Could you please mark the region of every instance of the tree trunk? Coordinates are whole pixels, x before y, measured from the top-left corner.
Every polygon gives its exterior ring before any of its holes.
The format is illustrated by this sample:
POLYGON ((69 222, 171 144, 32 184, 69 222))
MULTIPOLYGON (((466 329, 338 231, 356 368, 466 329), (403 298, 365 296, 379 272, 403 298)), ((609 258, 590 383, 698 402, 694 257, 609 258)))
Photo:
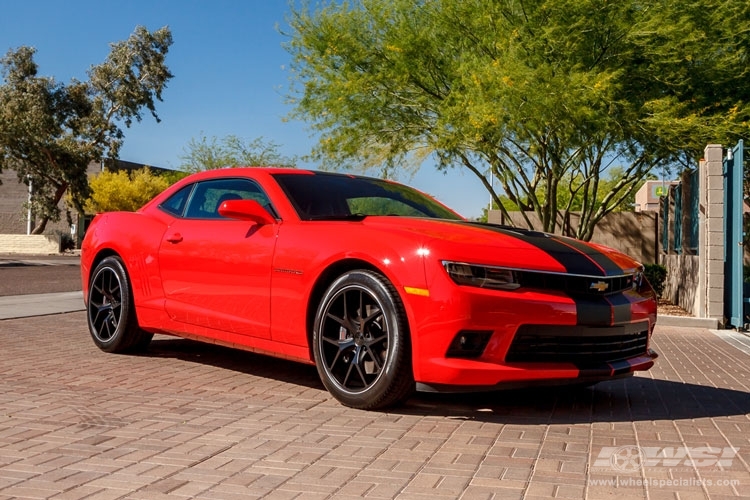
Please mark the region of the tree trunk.
POLYGON ((31 233, 32 234, 43 234, 43 233, 46 228, 46 226, 49 221, 49 217, 45 217, 41 219, 41 220, 34 228, 31 233))
MULTIPOLYGON (((69 185, 69 182, 62 181, 57 187, 55 194, 54 202, 54 206, 57 206, 65 193, 69 185)), ((41 220, 35 227, 32 231, 32 234, 43 234, 50 219, 48 215, 41 218, 41 220)))

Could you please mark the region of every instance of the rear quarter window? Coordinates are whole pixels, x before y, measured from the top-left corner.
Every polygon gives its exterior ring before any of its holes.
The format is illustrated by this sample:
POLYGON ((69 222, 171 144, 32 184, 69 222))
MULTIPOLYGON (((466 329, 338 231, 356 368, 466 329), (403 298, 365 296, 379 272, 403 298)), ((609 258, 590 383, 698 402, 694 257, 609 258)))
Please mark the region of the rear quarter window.
POLYGON ((161 204, 159 206, 162 210, 172 215, 179 217, 183 215, 188 198, 193 186, 192 184, 180 189, 161 204))

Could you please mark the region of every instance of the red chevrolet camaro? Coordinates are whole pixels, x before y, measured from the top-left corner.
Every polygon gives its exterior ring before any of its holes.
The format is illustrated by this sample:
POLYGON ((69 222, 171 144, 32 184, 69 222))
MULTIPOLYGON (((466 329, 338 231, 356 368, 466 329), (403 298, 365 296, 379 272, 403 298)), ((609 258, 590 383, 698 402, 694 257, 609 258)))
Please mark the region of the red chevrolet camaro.
POLYGON ((90 332, 97 346, 108 353, 145 349, 155 333, 191 338, 315 364, 325 387, 343 404, 362 409, 378 409, 404 401, 413 391, 474 391, 540 383, 591 384, 651 368, 657 355, 649 346, 656 318, 656 299, 637 262, 612 249, 550 234, 468 221, 424 194, 398 183, 359 176, 279 168, 237 168, 201 172, 176 183, 136 212, 113 212, 98 215, 89 227, 82 248, 82 281, 90 332))

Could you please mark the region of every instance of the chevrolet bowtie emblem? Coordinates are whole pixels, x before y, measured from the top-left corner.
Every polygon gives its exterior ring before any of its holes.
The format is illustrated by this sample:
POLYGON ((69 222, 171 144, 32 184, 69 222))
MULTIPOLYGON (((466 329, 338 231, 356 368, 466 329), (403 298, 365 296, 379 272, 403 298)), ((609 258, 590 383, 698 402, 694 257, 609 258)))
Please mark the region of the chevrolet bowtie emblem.
POLYGON ((599 282, 592 282, 590 285, 590 290, 595 290, 601 293, 605 291, 609 288, 609 284, 607 282, 601 281, 597 281, 599 282))

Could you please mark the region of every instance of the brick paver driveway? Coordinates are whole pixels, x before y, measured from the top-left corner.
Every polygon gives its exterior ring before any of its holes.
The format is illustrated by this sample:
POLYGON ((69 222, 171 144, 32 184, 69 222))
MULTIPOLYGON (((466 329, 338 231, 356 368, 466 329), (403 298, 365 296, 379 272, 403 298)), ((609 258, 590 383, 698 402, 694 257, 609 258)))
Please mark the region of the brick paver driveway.
POLYGON ((149 354, 138 356, 108 355, 97 350, 87 335, 84 312, 0 321, 0 498, 108 499, 123 498, 161 499, 332 498, 582 498, 717 499, 750 494, 750 362, 750 355, 708 330, 658 327, 655 345, 662 355, 650 373, 580 391, 532 390, 476 395, 416 395, 404 406, 381 414, 343 408, 324 391, 313 367, 168 337, 156 337, 149 354))

